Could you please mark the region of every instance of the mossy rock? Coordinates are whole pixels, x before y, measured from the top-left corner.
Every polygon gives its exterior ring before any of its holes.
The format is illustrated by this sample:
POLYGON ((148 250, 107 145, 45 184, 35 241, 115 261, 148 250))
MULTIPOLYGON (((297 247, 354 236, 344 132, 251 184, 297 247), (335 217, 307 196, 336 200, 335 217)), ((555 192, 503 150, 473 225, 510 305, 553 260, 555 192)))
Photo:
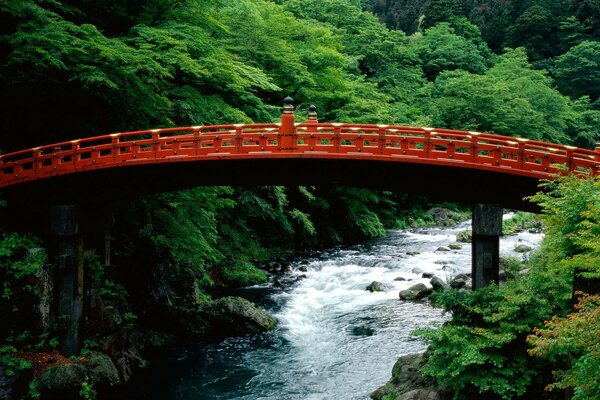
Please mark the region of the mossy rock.
POLYGON ((94 351, 88 358, 88 362, 87 367, 94 387, 101 389, 105 389, 112 388, 120 384, 121 382, 117 369, 109 356, 94 351))
POLYGON ((472 241, 472 231, 470 230, 460 231, 456 236, 456 240, 457 242, 466 243, 471 243, 472 241))
POLYGON ((248 300, 238 297, 225 297, 220 299, 209 301, 202 304, 195 309, 179 309, 177 323, 181 334, 201 339, 210 338, 220 338, 232 336, 239 336, 264 332, 272 329, 276 326, 277 320, 267 312, 248 300))
POLYGON ((60 399, 77 398, 85 378, 86 372, 86 368, 80 364, 71 363, 58 365, 50 368, 41 375, 37 384, 37 389, 41 394, 43 399, 60 399))

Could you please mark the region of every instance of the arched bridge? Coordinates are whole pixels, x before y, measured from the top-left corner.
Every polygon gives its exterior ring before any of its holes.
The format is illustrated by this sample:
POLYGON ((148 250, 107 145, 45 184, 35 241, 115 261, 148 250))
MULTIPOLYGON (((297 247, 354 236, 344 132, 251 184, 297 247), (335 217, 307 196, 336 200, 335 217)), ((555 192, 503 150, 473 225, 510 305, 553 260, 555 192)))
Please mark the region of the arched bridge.
POLYGON ((261 124, 235 124, 157 129, 111 134, 42 146, 0 156, 0 186, 7 194, 44 192, 44 196, 78 197, 76 192, 92 192, 94 197, 102 193, 114 197, 133 190, 136 194, 202 184, 304 184, 333 183, 379 187, 438 196, 450 200, 464 200, 474 202, 499 202, 510 207, 524 209, 531 207, 521 199, 535 192, 538 181, 564 171, 593 176, 600 174, 600 152, 538 141, 476 132, 431 128, 367 124, 319 123, 313 108, 307 122, 295 123, 292 104, 285 104, 281 123, 261 124))
MULTIPOLYGON (((319 123, 313 106, 307 122, 296 123, 290 98, 286 98, 281 123, 200 126, 158 129, 112 134, 47 145, 0 156, 0 191, 20 212, 10 213, 23 229, 27 217, 33 226, 43 224, 36 211, 51 216, 50 230, 55 239, 55 261, 58 265, 56 278, 58 313, 62 328, 59 333, 61 353, 68 355, 77 354, 81 346, 83 295, 83 242, 86 235, 84 205, 88 205, 87 217, 102 215, 97 204, 128 196, 209 184, 343 184, 375 187, 429 195, 447 200, 461 200, 473 203, 472 279, 474 289, 498 281, 499 244, 502 222, 502 206, 524 209, 533 207, 522 198, 535 193, 540 179, 550 178, 558 172, 592 176, 600 175, 600 146, 593 151, 562 145, 484 133, 441 129, 365 124, 319 123), (49 210, 40 204, 51 205, 49 210)), ((112 218, 106 218, 87 230, 104 228, 105 263, 110 264, 110 229, 112 218)))

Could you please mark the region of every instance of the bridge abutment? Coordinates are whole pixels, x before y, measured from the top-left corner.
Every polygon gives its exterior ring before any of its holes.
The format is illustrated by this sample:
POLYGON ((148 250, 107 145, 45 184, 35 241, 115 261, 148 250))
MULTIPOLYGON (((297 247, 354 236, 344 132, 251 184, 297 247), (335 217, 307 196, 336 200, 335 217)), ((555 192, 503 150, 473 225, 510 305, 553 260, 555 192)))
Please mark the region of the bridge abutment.
POLYGON ((499 279, 499 242, 502 231, 502 219, 503 209, 501 204, 475 204, 473 208, 472 221, 472 289, 475 290, 486 286, 493 282, 498 283, 499 279))
POLYGON ((51 232, 55 239, 57 272, 56 276, 57 310, 59 349, 60 353, 68 357, 79 354, 82 343, 82 325, 84 304, 83 245, 83 239, 80 226, 80 211, 77 205, 56 205, 52 207, 51 232))

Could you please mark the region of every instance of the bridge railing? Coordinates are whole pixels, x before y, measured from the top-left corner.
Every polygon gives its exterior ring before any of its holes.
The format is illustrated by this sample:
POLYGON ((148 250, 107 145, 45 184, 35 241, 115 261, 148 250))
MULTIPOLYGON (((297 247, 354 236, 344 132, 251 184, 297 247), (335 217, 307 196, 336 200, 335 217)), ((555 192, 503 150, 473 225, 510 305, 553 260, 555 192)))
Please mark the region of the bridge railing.
POLYGON ((416 127, 367 124, 318 123, 315 111, 308 122, 296 123, 290 102, 281 123, 257 124, 232 124, 155 129, 111 134, 58 143, 0 155, 0 187, 53 176, 102 168, 141 164, 230 158, 267 158, 288 157, 325 158, 351 158, 432 164, 482 169, 529 176, 540 179, 568 171, 576 174, 597 176, 600 172, 600 151, 589 150, 520 138, 468 131, 416 127))

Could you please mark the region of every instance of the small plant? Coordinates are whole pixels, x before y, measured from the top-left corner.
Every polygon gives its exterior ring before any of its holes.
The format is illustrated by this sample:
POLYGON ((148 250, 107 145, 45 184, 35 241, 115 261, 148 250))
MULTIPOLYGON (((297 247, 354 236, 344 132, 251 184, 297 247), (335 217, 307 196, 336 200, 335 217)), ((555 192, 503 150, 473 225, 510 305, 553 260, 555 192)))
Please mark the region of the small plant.
POLYGON ((31 380, 33 381, 29 382, 28 389, 28 396, 33 399, 38 399, 42 396, 38 390, 38 384, 37 380, 31 380))
POLYGON ((85 400, 92 400, 96 399, 97 395, 96 391, 95 391, 92 383, 90 382, 88 377, 85 377, 80 390, 79 393, 80 397, 85 400))

